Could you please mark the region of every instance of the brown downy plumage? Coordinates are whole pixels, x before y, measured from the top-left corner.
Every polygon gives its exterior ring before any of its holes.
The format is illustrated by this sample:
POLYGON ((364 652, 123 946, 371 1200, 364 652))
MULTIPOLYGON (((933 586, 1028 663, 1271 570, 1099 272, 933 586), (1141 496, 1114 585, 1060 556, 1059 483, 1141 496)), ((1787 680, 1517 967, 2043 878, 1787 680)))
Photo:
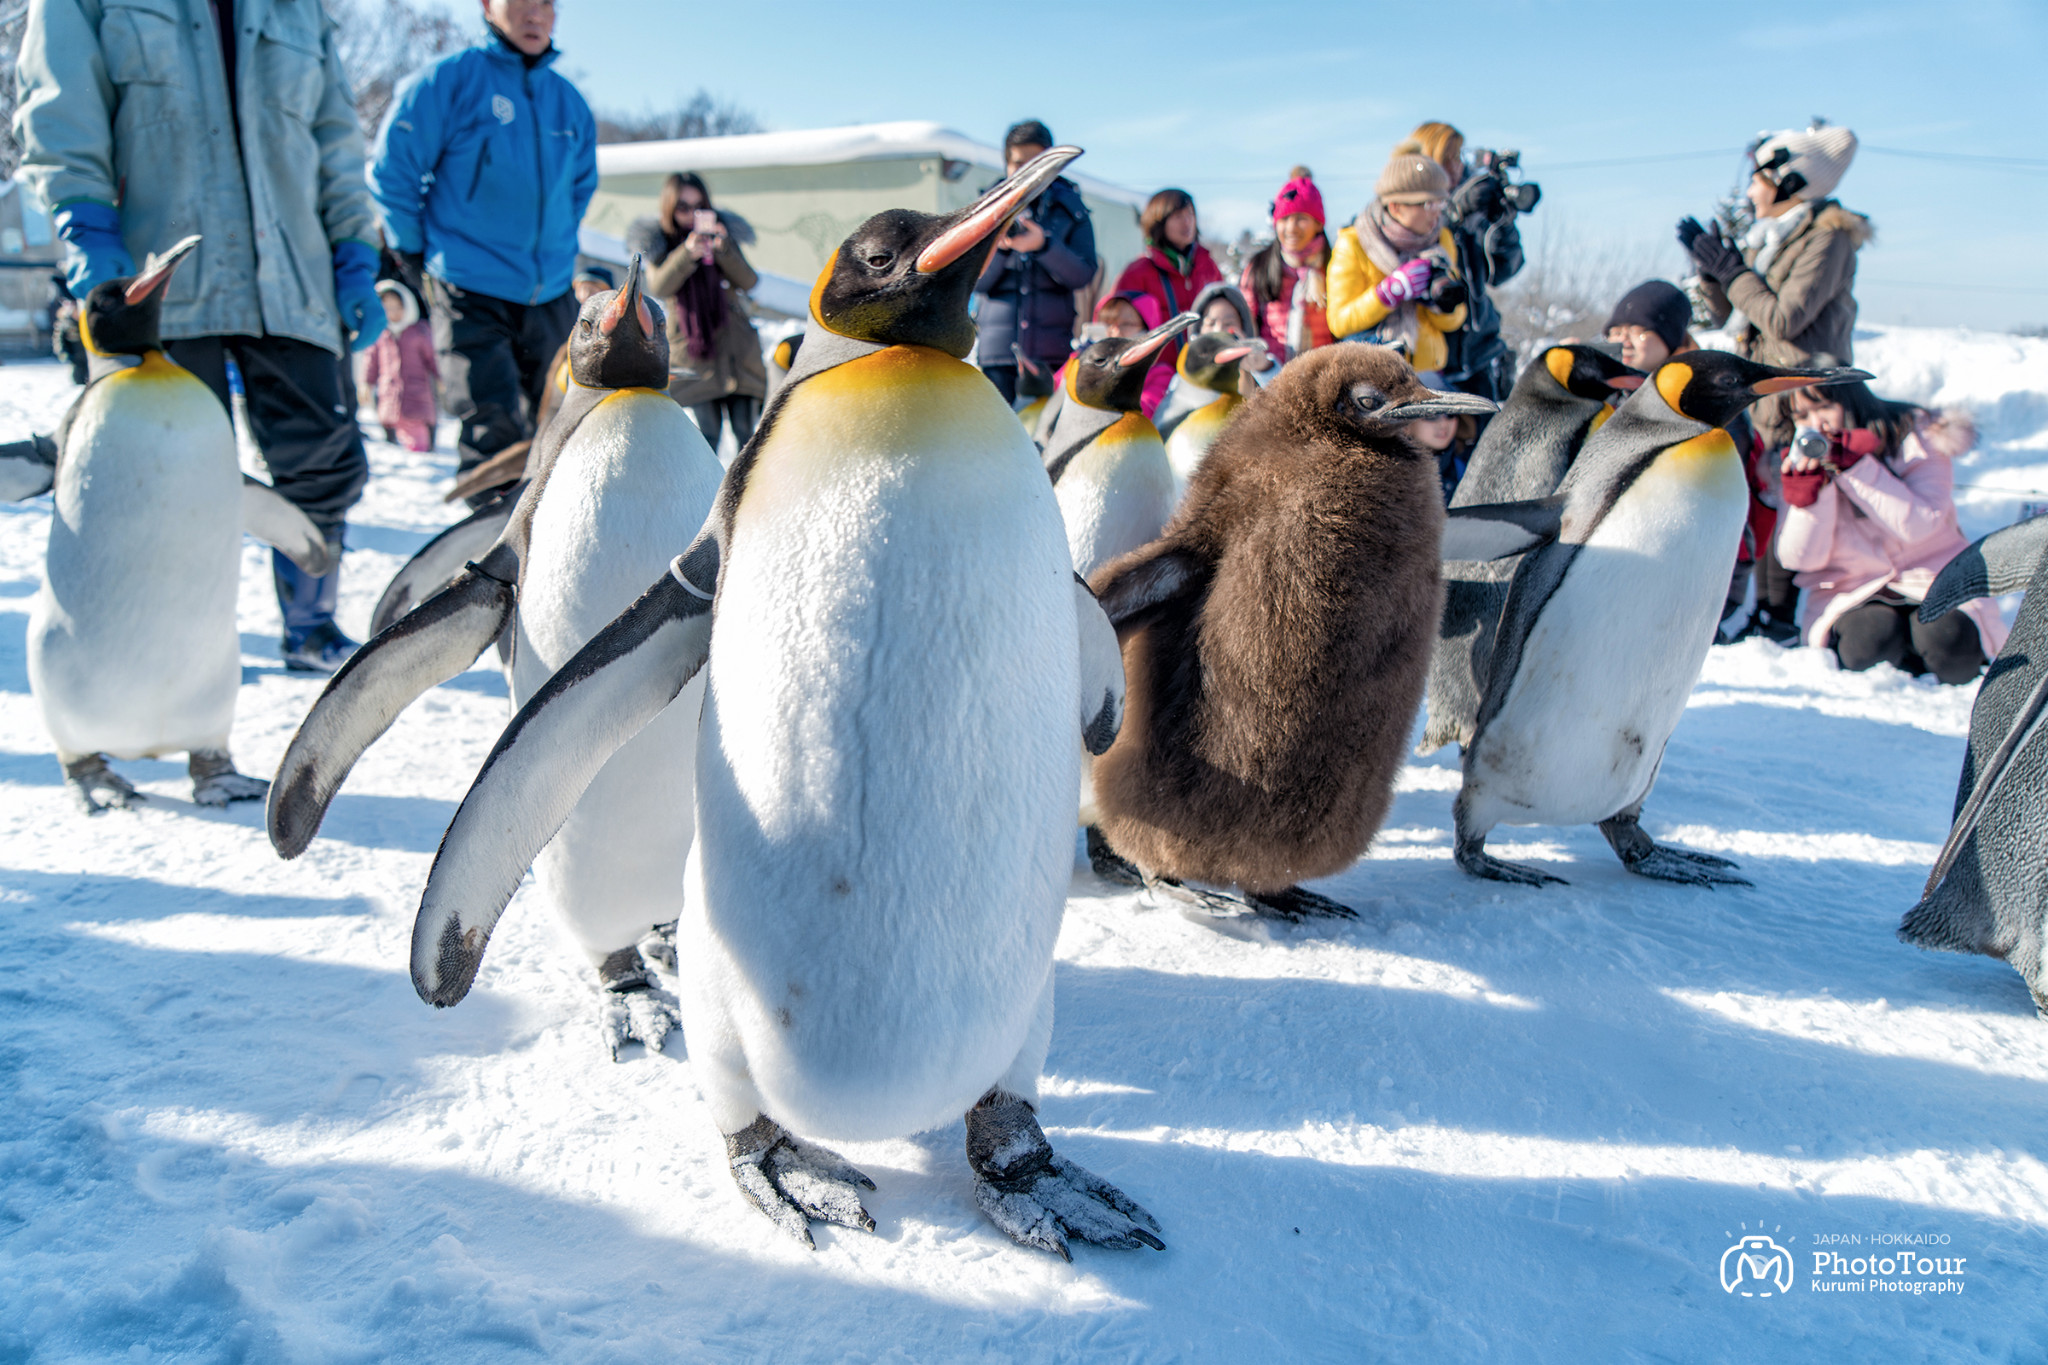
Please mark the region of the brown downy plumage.
POLYGON ((1352 865, 1386 815, 1419 703, 1442 602, 1440 546, 1445 516, 1435 463, 1405 436, 1406 423, 1424 417, 1493 410, 1484 400, 1427 390, 1406 362, 1378 346, 1346 344, 1320 348, 1290 363, 1218 439, 1160 539, 1103 567, 1092 582, 1122 639, 1128 690, 1122 734, 1093 770, 1102 828, 1113 848, 1152 876, 1239 886, 1254 901, 1352 865))

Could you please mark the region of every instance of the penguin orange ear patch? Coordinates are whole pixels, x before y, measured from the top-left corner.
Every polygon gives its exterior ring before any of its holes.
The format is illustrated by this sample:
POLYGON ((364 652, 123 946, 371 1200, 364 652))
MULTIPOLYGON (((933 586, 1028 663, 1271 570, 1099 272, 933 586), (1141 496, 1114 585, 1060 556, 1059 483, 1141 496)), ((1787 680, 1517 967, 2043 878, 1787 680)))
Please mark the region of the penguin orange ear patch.
POLYGON ((1545 367, 1558 384, 1568 387, 1575 358, 1570 350, 1561 346, 1550 348, 1545 354, 1544 361, 1545 367))
POLYGON ((1657 391, 1674 412, 1684 413, 1681 403, 1682 396, 1693 380, 1694 371, 1691 366, 1682 362, 1672 361, 1660 367, 1655 373, 1654 380, 1657 391))

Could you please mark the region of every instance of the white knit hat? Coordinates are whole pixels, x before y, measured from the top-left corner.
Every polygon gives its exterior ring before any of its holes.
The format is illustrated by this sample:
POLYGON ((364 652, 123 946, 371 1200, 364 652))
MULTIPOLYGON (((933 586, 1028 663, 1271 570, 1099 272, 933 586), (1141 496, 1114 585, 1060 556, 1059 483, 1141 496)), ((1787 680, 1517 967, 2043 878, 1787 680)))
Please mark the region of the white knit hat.
POLYGON ((1753 152, 1755 166, 1776 183, 1783 185, 1789 175, 1801 177, 1792 196, 1809 202, 1824 199, 1833 193, 1855 156, 1858 144, 1855 134, 1847 128, 1817 123, 1803 130, 1787 130, 1768 135, 1753 152))

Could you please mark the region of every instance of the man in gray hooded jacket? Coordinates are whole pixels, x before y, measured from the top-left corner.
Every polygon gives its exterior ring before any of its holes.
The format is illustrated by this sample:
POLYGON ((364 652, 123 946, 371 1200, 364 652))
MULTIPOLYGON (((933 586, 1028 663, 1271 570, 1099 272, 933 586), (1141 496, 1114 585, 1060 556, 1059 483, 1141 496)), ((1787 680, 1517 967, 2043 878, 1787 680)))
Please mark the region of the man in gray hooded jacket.
MULTIPOLYGON (((359 350, 374 341, 386 322, 374 289, 377 260, 374 211, 363 174, 364 146, 330 20, 319 0, 31 0, 16 76, 23 173, 52 210, 74 295, 134 272, 134 260, 197 232, 202 245, 168 285, 161 322, 168 355, 229 401, 228 362, 244 377, 250 423, 276 486, 339 544, 346 510, 358 500, 369 473, 342 367, 346 337, 359 350)), ((278 555, 274 561, 288 667, 331 672, 354 647, 332 622, 340 571, 315 580, 278 555)))

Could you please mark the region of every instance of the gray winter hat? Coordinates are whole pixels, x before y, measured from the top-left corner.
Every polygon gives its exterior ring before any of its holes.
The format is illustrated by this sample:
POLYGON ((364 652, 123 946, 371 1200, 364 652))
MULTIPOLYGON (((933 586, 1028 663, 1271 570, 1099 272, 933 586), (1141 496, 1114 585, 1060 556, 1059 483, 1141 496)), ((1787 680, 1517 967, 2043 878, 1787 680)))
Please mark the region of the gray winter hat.
POLYGON ((1793 197, 1810 202, 1830 197, 1853 160, 1859 144, 1854 132, 1847 128, 1817 123, 1803 130, 1787 130, 1768 135, 1753 152, 1755 168, 1781 187, 1779 199, 1793 197), (1799 177, 1788 187, 1789 179, 1799 177))

